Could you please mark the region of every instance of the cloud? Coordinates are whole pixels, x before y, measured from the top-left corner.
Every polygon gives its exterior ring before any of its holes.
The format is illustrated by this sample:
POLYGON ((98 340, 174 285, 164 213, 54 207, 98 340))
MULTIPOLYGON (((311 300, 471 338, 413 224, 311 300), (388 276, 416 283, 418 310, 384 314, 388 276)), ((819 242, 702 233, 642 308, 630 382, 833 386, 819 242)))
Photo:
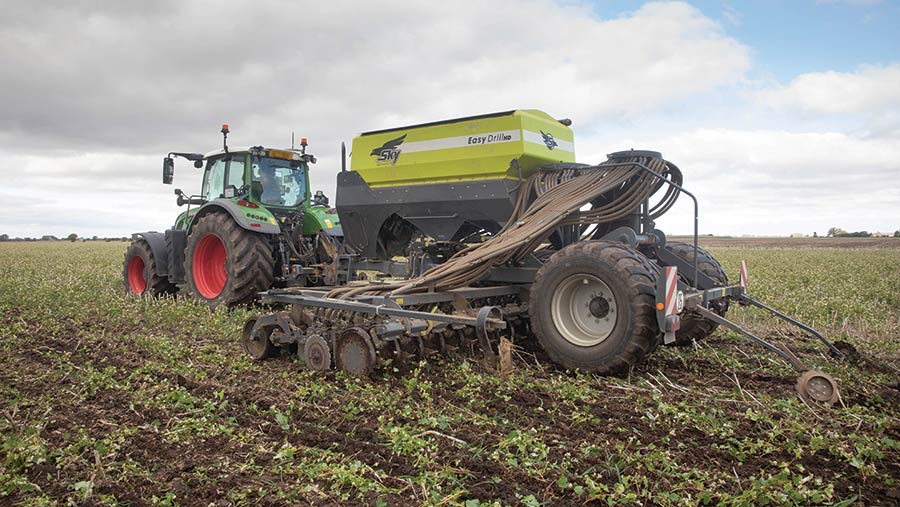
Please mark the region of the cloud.
MULTIPOLYGON (((0 230, 13 235, 68 234, 73 224, 81 234, 116 234, 167 226, 176 214, 170 187, 160 185, 160 159, 169 151, 206 151, 220 147, 219 123, 230 123, 232 145, 287 146, 291 131, 310 139, 311 149, 321 160, 312 170, 313 186, 333 195, 339 144, 361 131, 516 108, 537 108, 574 119, 583 129, 683 101, 740 80, 750 65, 750 50, 699 11, 684 2, 653 2, 614 18, 599 18, 590 4, 544 0, 469 2, 346 1, 310 2, 259 0, 252 4, 175 0, 128 5, 115 1, 46 3, 28 2, 11 5, 0 20, 0 60, 5 72, 0 84, 0 157, 21 176, 0 192, 6 199, 25 194, 44 201, 22 203, 21 215, 0 217, 0 230)), ((187 164, 178 163, 175 184, 188 192, 199 190, 198 172, 187 164)))
POLYGON ((282 136, 290 126, 330 136, 400 123, 526 106, 577 112, 587 118, 643 110, 738 79, 749 66, 748 48, 723 34, 718 25, 684 2, 651 3, 616 19, 598 19, 586 5, 541 0, 478 2, 279 2, 262 0, 249 9, 241 3, 201 2, 146 3, 136 12, 112 2, 33 5, 18 8, 0 22, 0 58, 8 70, 0 87, 0 143, 85 150, 161 149, 176 140, 201 142, 210 138, 204 131, 224 120, 262 136, 282 136))
POLYGON ((763 102, 776 107, 795 109, 806 113, 821 114, 849 114, 858 113, 877 116, 900 109, 900 62, 887 65, 865 65, 850 73, 831 71, 802 74, 792 80, 790 84, 761 91, 758 96, 763 102))
MULTIPOLYGON (((897 211, 900 207, 900 138, 863 138, 836 132, 795 132, 771 130, 695 129, 681 134, 653 139, 623 141, 624 146, 651 146, 662 151, 665 157, 678 165, 684 173, 685 187, 697 195, 700 202, 701 233, 752 235, 824 232, 830 227, 859 228, 889 232, 897 229, 897 211)), ((673 214, 660 220, 660 226, 667 230, 682 233, 690 232, 692 227, 689 200, 683 196, 673 214)))

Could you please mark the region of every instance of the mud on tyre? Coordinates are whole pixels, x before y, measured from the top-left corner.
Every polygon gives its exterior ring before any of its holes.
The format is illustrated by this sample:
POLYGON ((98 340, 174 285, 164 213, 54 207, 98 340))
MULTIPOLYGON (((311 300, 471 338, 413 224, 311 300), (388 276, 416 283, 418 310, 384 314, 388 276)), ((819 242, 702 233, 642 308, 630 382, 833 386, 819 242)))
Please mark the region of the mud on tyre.
POLYGON ((640 252, 622 243, 606 241, 587 241, 572 244, 555 253, 538 271, 530 292, 529 311, 532 327, 540 344, 554 362, 566 368, 605 374, 622 373, 645 358, 659 340, 659 331, 654 310, 657 272, 640 252))
POLYGON ((272 284, 274 273, 274 262, 271 245, 267 236, 240 228, 228 214, 214 212, 201 217, 188 236, 184 267, 187 286, 194 299, 206 302, 212 310, 221 304, 232 306, 251 301, 258 292, 268 289, 272 284))

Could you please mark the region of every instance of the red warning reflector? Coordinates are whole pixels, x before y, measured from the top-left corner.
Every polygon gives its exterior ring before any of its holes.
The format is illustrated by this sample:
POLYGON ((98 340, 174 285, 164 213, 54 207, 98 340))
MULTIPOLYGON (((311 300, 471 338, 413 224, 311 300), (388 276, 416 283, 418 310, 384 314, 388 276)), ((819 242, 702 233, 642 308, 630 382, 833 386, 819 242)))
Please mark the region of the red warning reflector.
POLYGON ((667 316, 677 314, 677 292, 678 282, 677 267, 670 267, 665 268, 666 283, 665 288, 666 299, 665 297, 665 315, 667 316))
POLYGON ((740 284, 742 288, 746 291, 748 284, 748 275, 749 277, 747 262, 746 260, 742 260, 740 270, 740 284))

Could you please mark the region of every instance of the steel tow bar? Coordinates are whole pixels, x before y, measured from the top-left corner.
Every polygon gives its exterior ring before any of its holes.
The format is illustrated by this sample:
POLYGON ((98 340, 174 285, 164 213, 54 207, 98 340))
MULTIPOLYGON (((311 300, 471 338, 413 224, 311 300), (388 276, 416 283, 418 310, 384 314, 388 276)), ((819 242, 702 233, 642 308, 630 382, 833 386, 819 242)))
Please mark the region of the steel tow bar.
POLYGON ((800 372, 808 370, 796 357, 787 353, 773 344, 747 331, 736 324, 724 318, 702 306, 697 306, 692 309, 700 314, 705 318, 730 329, 744 336, 759 345, 780 356, 790 363, 793 368, 800 372))
POLYGON ((845 354, 828 341, 824 336, 810 327, 792 318, 761 302, 744 294, 738 298, 738 302, 752 305, 769 312, 770 314, 794 325, 800 328, 814 336, 821 342, 828 347, 832 354, 842 360, 846 359, 845 354))
POLYGON ((803 365, 797 357, 783 350, 771 343, 747 331, 736 324, 722 317, 703 306, 698 305, 691 309, 705 318, 724 326, 740 334, 761 346, 785 359, 795 369, 801 373, 796 385, 796 390, 804 402, 813 401, 829 404, 835 404, 840 398, 840 392, 839 385, 835 379, 826 373, 818 370, 810 370, 803 365))

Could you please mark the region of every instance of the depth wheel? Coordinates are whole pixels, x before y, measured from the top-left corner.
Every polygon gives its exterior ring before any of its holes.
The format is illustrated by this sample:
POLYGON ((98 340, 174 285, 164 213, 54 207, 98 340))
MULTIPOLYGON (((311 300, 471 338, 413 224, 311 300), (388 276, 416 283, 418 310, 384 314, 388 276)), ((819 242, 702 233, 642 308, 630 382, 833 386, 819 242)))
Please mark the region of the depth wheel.
POLYGON ((538 270, 530 292, 529 310, 532 327, 541 345, 554 362, 566 368, 604 374, 622 373, 645 358, 657 341, 659 333, 654 309, 657 272, 640 252, 621 243, 605 241, 588 241, 572 244, 556 253, 538 270))
POLYGON ((268 236, 246 230, 237 225, 229 214, 213 212, 200 218, 188 237, 184 268, 188 289, 196 300, 204 302, 213 310, 219 305, 233 306, 253 300, 258 292, 268 289, 272 283, 274 275, 274 260, 268 236))
POLYGON ((840 390, 838 382, 828 374, 821 371, 811 370, 802 373, 798 380, 796 389, 801 398, 807 402, 816 402, 831 405, 837 402, 840 398, 840 390))
POLYGON ((156 296, 166 294, 174 294, 178 288, 167 279, 169 278, 158 275, 156 260, 148 243, 143 238, 133 242, 126 251, 124 258, 123 272, 124 288, 126 292, 131 294, 156 296))
MULTIPOLYGON (((711 335, 718 327, 717 323, 703 318, 698 315, 686 312, 681 318, 680 330, 676 331, 674 346, 686 346, 691 345, 693 340, 701 340, 711 335)), ((716 286, 726 286, 728 282, 726 274, 721 265, 705 250, 698 247, 697 252, 697 263, 698 271, 704 274, 713 280, 716 286)), ((693 264, 694 256, 694 249, 692 244, 677 242, 668 242, 665 247, 681 259, 688 263, 693 264)), ((726 315, 728 308, 728 300, 720 299, 710 303, 709 309, 722 317, 726 315)), ((688 274, 679 272, 680 276, 688 274)))

